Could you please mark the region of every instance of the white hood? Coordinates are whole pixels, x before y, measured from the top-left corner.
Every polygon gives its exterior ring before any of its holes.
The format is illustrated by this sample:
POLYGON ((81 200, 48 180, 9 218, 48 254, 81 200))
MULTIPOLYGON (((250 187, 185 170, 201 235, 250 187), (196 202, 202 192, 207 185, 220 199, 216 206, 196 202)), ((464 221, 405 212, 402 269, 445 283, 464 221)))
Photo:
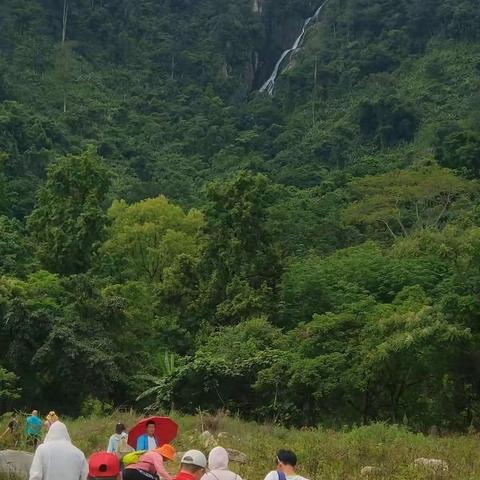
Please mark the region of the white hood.
POLYGON ((228 470, 228 466, 229 462, 228 452, 222 447, 219 446, 212 449, 209 455, 208 460, 208 466, 210 470, 228 470))
POLYGON ((88 473, 88 465, 84 455, 81 451, 72 444, 67 428, 63 423, 57 421, 51 425, 43 444, 39 446, 35 453, 30 472, 29 480, 86 480, 88 473))
POLYGON ((44 443, 59 441, 65 441, 71 443, 71 439, 68 432, 67 427, 61 421, 55 421, 50 427, 44 440, 44 443))
POLYGON ((216 447, 211 450, 208 458, 208 462, 209 472, 204 475, 201 480, 242 480, 241 477, 234 472, 228 470, 229 460, 228 453, 225 448, 221 447, 216 447))

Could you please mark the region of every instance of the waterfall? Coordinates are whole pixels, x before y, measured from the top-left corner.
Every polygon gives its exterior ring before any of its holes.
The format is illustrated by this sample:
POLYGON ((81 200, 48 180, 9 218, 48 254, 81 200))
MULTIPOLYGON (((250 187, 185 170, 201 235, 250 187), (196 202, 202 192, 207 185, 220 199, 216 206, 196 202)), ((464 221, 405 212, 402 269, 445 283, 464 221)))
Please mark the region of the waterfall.
POLYGON ((271 75, 263 85, 260 89, 260 92, 266 92, 270 95, 273 95, 276 80, 279 73, 280 68, 284 61, 287 56, 296 52, 302 44, 306 33, 311 24, 317 21, 320 13, 328 1, 329 0, 325 0, 317 9, 313 15, 305 20, 302 28, 301 32, 296 39, 292 47, 284 51, 275 65, 275 66, 271 75))

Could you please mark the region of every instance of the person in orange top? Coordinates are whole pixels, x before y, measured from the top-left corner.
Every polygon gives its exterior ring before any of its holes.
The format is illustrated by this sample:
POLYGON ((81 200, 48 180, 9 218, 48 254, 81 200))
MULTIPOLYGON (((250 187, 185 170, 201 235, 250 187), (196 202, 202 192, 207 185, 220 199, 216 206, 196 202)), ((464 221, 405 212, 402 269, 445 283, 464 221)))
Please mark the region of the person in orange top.
POLYGON ((139 458, 138 462, 127 466, 123 473, 123 480, 152 480, 157 479, 157 475, 164 480, 172 480, 172 476, 165 470, 164 462, 174 460, 175 456, 175 451, 174 447, 168 444, 164 444, 163 446, 147 452, 139 458))

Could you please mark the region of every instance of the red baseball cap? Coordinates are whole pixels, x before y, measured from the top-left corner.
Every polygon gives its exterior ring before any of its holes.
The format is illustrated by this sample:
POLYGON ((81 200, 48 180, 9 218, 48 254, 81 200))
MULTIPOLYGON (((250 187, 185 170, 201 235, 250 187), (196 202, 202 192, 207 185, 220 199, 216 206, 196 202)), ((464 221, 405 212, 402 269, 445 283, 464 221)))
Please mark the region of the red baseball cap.
POLYGON ((113 477, 117 476, 120 472, 120 462, 116 455, 112 453, 106 452, 96 452, 91 455, 88 461, 89 467, 89 476, 95 478, 113 477))

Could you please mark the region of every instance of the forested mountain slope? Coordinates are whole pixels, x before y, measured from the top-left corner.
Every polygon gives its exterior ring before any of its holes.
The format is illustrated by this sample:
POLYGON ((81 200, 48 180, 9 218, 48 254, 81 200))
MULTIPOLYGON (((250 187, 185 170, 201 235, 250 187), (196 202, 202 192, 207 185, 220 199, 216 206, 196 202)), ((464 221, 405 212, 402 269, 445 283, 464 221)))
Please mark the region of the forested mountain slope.
POLYGON ((35 403, 76 413, 98 402, 133 403, 140 393, 151 388, 143 401, 187 410, 225 408, 250 416, 302 424, 391 420, 422 429, 434 424, 456 429, 477 425, 480 394, 477 371, 480 348, 478 173, 480 168, 480 15, 476 0, 329 0, 316 23, 310 26, 301 49, 284 63, 272 96, 257 92, 283 50, 291 45, 306 18, 319 6, 312 0, 54 0, 4 0, 0 6, 0 211, 0 337, 4 408, 35 403))

